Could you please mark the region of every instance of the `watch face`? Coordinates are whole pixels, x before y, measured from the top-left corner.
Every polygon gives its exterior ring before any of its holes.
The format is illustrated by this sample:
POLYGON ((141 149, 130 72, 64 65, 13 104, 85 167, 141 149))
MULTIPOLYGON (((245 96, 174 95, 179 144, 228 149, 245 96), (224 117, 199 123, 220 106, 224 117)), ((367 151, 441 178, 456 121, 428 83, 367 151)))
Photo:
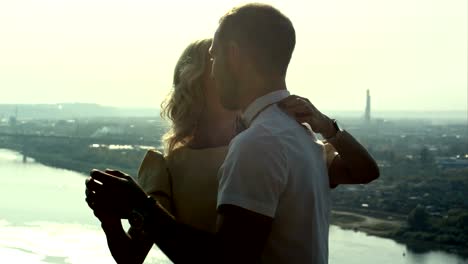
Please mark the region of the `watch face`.
POLYGON ((144 220, 144 218, 142 214, 135 210, 132 210, 132 211, 129 216, 128 220, 130 225, 135 228, 139 229, 143 228, 144 220))

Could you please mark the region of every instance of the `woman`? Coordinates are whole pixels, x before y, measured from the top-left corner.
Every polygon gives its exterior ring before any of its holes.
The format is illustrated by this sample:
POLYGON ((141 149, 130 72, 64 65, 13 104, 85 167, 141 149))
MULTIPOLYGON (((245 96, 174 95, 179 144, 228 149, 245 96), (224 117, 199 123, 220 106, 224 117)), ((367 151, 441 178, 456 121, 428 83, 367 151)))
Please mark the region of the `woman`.
MULTIPOLYGON (((138 176, 138 182, 148 194, 157 199, 179 221, 205 231, 215 232, 217 181, 217 172, 227 152, 227 146, 237 132, 236 121, 238 113, 226 110, 221 106, 213 81, 210 77, 211 65, 208 50, 211 44, 211 39, 195 41, 186 48, 175 67, 172 93, 162 106, 162 116, 172 120, 171 130, 164 136, 165 156, 156 151, 149 151, 141 164, 138 176)), ((325 144, 324 158, 328 163, 331 186, 342 183, 366 183, 378 177, 377 166, 365 149, 348 134, 335 132, 337 136, 330 137, 331 143, 336 145, 337 154, 331 144, 325 144)), ((106 234, 110 250, 117 263, 142 263, 153 243, 141 232, 132 228, 126 233, 121 224, 120 219, 106 215, 97 215, 106 234)), ((299 123, 308 123, 313 130, 317 120, 330 120, 322 114, 306 99, 292 95, 280 103, 285 112, 295 117, 299 123)))

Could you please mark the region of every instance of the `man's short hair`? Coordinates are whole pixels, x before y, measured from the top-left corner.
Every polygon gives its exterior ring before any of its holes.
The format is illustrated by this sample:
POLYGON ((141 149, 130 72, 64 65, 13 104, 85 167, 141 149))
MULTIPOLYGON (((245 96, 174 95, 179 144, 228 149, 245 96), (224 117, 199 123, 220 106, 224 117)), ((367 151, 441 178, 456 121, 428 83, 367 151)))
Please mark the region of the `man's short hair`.
POLYGON ((220 41, 225 44, 229 41, 233 41, 237 43, 242 51, 246 51, 248 55, 253 57, 257 68, 261 73, 268 74, 278 74, 285 75, 295 46, 295 31, 291 21, 283 14, 280 11, 269 5, 253 3, 233 8, 221 18, 218 33, 220 41))

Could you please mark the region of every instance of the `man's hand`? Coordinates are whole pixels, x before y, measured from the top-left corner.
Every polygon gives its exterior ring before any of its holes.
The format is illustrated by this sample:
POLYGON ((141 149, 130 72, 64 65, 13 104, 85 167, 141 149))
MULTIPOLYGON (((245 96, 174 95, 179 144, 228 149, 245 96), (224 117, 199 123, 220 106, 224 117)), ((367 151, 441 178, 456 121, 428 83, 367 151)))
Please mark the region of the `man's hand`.
POLYGON ((130 176, 120 171, 106 170, 105 172, 97 170, 92 170, 86 181, 86 201, 97 217, 102 221, 106 219, 123 219, 127 218, 132 210, 146 199, 147 195, 130 176))
POLYGON ((337 132, 333 125, 333 121, 327 116, 323 114, 306 98, 301 97, 296 95, 291 95, 279 102, 278 105, 281 109, 293 117, 300 123, 305 123, 309 124, 312 130, 316 133, 320 133, 325 138, 329 138, 334 136, 337 132))

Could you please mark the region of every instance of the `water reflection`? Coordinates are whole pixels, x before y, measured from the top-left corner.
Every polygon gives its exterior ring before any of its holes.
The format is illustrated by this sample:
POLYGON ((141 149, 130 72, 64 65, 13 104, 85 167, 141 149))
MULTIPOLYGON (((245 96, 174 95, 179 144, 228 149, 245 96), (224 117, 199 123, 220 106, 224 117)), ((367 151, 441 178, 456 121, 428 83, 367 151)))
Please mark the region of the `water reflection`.
POLYGON ((423 253, 417 253, 412 251, 407 247, 392 240, 371 236, 359 231, 343 230, 336 226, 330 226, 330 239, 329 243, 330 247, 330 264, 349 263, 347 264, 376 263, 403 264, 467 264, 468 260, 464 260, 456 255, 440 251, 431 251, 423 253))
POLYGON ((145 150, 154 149, 154 146, 135 145, 124 145, 112 144, 108 145, 104 144, 92 144, 88 146, 91 148, 103 148, 111 150, 135 150, 133 149, 145 150))
MULTIPOLYGON (((34 162, 22 163, 22 156, 14 152, 0 149, 0 235, 0 255, 3 263, 115 263, 109 253, 104 235, 97 221, 87 207, 84 201, 84 175, 70 171, 48 167, 34 162)), ((368 236, 364 233, 345 230, 332 226, 330 230, 330 264, 338 264, 345 263, 350 264, 383 263, 400 264, 459 264, 468 262, 454 255, 435 251, 422 254, 417 254, 407 250, 406 247, 391 240, 368 236)), ((151 252, 145 263, 170 263, 162 253, 155 248, 151 252)))

